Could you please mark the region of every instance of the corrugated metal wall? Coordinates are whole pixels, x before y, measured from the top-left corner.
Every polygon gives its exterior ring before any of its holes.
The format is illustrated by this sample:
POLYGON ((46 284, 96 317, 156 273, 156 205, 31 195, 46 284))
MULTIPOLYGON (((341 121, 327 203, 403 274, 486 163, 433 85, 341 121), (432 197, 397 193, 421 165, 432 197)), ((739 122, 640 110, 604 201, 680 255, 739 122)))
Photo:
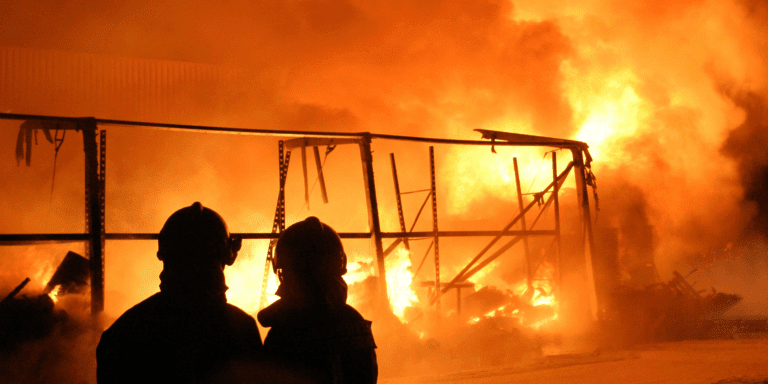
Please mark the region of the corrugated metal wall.
POLYGON ((116 57, 88 54, 9 47, 0 47, 0 112, 74 116, 91 116, 103 118, 155 121, 176 117, 193 108, 203 108, 207 105, 215 105, 215 96, 227 80, 230 71, 223 67, 204 64, 116 57))

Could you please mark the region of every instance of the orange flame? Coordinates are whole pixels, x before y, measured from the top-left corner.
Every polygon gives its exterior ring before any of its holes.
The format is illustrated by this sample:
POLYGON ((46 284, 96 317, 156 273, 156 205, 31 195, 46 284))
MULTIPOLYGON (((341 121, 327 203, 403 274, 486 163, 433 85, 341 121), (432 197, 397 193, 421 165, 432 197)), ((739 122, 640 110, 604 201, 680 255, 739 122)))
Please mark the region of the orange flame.
MULTIPOLYGON (((264 269, 264 258, 266 254, 266 246, 245 248, 241 251, 235 264, 225 269, 225 273, 227 284, 230 288, 227 291, 227 296, 228 302, 239 307, 248 313, 254 314, 258 312, 260 303, 260 299, 264 269)), ((270 271, 267 290, 267 305, 272 303, 278 299, 274 294, 278 285, 275 276, 270 271)))
POLYGON ((53 301, 55 303, 57 303, 59 298, 58 299, 59 288, 58 286, 54 288, 48 295, 53 301))
POLYGON ((412 306, 419 301, 411 286, 413 277, 411 269, 410 253, 402 247, 398 251, 390 255, 386 260, 387 280, 388 294, 391 308, 394 314, 403 322, 405 322, 404 313, 406 307, 412 306))

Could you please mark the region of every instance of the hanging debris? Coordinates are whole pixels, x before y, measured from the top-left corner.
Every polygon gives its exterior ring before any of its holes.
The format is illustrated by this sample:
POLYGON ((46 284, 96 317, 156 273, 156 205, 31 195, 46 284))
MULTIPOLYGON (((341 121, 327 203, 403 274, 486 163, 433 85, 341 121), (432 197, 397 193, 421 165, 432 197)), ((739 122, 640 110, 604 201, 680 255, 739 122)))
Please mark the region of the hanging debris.
POLYGON ((75 252, 69 251, 54 273, 44 290, 45 294, 51 293, 55 289, 59 287, 58 294, 78 293, 82 293, 87 289, 89 280, 89 260, 75 252))
POLYGON ((68 129, 76 129, 75 123, 67 121, 43 120, 28 120, 21 123, 16 145, 16 153, 17 167, 24 158, 26 167, 31 165, 31 155, 33 136, 35 144, 37 144, 37 131, 41 130, 48 142, 54 144, 57 154, 64 140, 64 133, 68 129), (57 135, 62 130, 62 136, 57 135))

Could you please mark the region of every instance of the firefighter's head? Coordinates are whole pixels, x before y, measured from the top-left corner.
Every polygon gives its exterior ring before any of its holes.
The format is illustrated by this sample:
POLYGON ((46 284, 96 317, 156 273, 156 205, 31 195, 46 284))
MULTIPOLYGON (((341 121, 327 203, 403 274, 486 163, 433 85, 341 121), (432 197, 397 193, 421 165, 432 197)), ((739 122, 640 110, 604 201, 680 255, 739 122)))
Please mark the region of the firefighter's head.
POLYGON ((230 235, 226 223, 220 215, 211 209, 204 207, 199 202, 195 202, 191 206, 180 209, 170 216, 160 231, 157 256, 167 266, 183 264, 218 265, 222 268, 226 265, 233 265, 242 244, 242 239, 230 235))
POLYGON ((273 267, 281 281, 285 275, 340 277, 346 273, 347 259, 339 236, 331 227, 323 223, 317 218, 312 216, 287 228, 281 235, 277 242, 273 267))

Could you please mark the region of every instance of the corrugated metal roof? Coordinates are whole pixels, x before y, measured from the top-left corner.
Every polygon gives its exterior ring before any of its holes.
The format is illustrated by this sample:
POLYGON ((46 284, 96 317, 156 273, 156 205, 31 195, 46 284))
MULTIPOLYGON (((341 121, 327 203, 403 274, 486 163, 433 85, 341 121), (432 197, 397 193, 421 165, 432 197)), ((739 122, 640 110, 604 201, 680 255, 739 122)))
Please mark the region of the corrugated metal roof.
POLYGON ((194 107, 203 107, 208 103, 216 104, 212 98, 233 72, 227 68, 208 64, 142 59, 12 47, 0 47, 0 111, 5 112, 74 116, 90 116, 138 120, 164 120, 167 115, 177 115, 194 107))

